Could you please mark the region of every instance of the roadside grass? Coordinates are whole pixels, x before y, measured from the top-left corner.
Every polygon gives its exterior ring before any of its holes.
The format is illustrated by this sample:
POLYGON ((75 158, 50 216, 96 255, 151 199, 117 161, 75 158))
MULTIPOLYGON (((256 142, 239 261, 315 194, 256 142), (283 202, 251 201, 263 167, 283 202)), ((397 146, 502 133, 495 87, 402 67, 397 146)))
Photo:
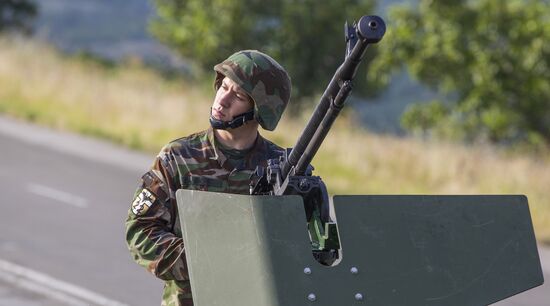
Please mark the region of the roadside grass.
MULTIPOLYGON (((207 116, 214 93, 180 80, 166 80, 153 71, 137 64, 122 67, 106 68, 100 64, 62 56, 49 46, 33 41, 0 37, 0 113, 59 129, 72 131, 112 141, 136 149, 155 153, 168 141, 208 127, 207 116)), ((548 190, 550 185, 550 160, 548 152, 539 155, 515 154, 487 145, 464 145, 426 141, 373 134, 357 127, 349 113, 338 119, 313 162, 316 174, 322 177, 332 194, 526 194, 529 199, 531 213, 538 241, 550 243, 550 207, 548 190)), ((276 132, 260 132, 283 147, 292 146, 310 113, 299 119, 284 116, 276 132)))
POLYGON ((208 109, 200 109, 207 101, 200 91, 188 87, 182 82, 164 80, 155 73, 137 64, 121 68, 106 68, 99 64, 75 58, 63 58, 54 50, 48 46, 31 41, 4 38, 0 42, 0 109, 5 113, 27 120, 60 129, 76 131, 84 134, 106 138, 137 149, 155 151, 169 139, 194 130, 202 123, 196 115, 199 110, 208 115, 208 109))

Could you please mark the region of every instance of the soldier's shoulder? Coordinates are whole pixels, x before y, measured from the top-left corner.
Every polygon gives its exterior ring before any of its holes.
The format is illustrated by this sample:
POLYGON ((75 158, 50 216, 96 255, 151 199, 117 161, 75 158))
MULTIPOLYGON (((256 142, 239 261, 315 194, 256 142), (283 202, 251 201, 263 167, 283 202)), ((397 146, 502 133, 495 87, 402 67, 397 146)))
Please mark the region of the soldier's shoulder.
POLYGON ((185 158, 194 158, 201 155, 204 150, 209 144, 207 133, 207 131, 199 131, 201 132, 194 133, 190 135, 172 140, 161 149, 157 157, 167 164, 174 162, 177 156, 181 156, 185 158))
POLYGON ((179 151, 189 149, 194 149, 204 147, 205 144, 208 143, 207 138, 207 129, 199 132, 194 133, 187 136, 181 137, 173 140, 163 147, 162 151, 178 152, 179 151))
POLYGON ((284 154, 285 149, 282 147, 276 144, 272 141, 263 137, 263 139, 265 143, 267 151, 271 156, 279 156, 284 154))

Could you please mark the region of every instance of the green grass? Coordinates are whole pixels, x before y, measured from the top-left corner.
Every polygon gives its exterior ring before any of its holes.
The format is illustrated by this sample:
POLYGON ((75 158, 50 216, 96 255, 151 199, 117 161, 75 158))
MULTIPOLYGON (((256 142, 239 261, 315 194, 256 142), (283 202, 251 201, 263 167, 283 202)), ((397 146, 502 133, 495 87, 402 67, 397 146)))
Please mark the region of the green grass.
MULTIPOLYGON (((170 140, 207 128, 208 109, 214 94, 210 86, 194 85, 179 79, 165 79, 157 73, 137 64, 121 67, 113 67, 78 57, 70 58, 63 56, 48 46, 27 40, 0 38, 0 112, 15 117, 58 129, 72 131, 104 139, 136 149, 155 153, 170 140)), ((550 184, 550 154, 543 152, 537 155, 512 153, 487 145, 468 146, 449 143, 441 143, 371 134, 361 128, 351 119, 352 113, 345 113, 337 121, 313 162, 316 174, 323 178, 331 194, 524 194, 528 196, 537 238, 542 242, 550 242, 550 206, 547 189, 550 184)), ((283 118, 276 132, 260 132, 283 147, 292 146, 309 115, 309 111, 298 119, 283 118)))

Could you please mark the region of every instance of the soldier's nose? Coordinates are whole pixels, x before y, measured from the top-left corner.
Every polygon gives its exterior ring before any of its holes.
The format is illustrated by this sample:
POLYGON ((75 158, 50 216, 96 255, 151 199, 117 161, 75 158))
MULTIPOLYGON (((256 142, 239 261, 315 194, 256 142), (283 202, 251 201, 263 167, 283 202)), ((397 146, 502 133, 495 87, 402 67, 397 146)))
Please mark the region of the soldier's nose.
POLYGON ((225 94, 220 98, 219 103, 219 105, 225 108, 230 106, 231 102, 230 96, 231 95, 225 94))

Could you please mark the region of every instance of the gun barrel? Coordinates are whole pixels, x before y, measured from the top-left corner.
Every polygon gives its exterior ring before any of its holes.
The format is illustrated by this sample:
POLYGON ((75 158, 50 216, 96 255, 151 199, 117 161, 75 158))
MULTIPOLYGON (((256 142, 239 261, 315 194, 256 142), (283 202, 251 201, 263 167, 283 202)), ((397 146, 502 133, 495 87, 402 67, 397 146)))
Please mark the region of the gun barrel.
POLYGON ((351 92, 352 86, 350 81, 345 81, 340 91, 337 95, 327 112, 308 145, 307 146, 304 152, 298 161, 295 167, 296 171, 299 175, 303 175, 304 171, 311 162, 325 138, 334 122, 344 105, 345 100, 351 92))
POLYGON ((281 170, 282 177, 286 177, 294 166, 295 175, 303 175, 307 167, 313 158, 341 109, 351 89, 351 82, 355 76, 359 65, 369 44, 376 43, 381 40, 385 32, 385 23, 379 16, 363 16, 354 27, 357 41, 335 73, 324 92, 318 104, 311 117, 288 157, 287 161, 282 165, 281 170))

